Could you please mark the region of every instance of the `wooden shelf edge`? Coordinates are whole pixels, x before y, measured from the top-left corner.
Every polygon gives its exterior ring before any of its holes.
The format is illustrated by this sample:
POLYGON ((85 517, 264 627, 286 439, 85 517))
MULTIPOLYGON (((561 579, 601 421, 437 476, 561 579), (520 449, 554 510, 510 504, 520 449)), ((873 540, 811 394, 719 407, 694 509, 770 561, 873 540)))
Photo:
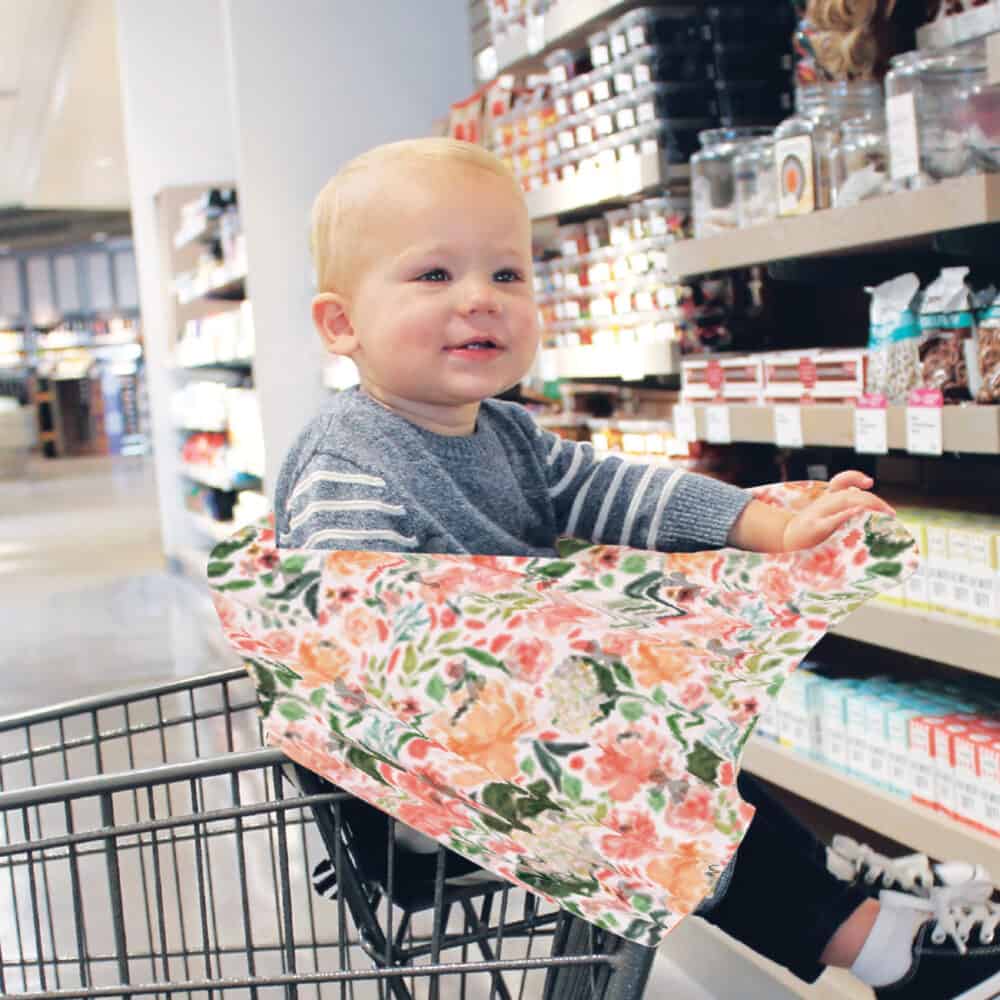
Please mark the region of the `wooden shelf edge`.
MULTIPOLYGON (((943 408, 943 441, 945 453, 1000 454, 1000 406, 969 405, 943 408)), ((801 408, 804 446, 854 447, 853 406, 814 404, 801 408)), ((732 441, 746 443, 775 443, 773 405, 729 404, 732 441)), ((894 406, 888 409, 888 443, 891 450, 906 450, 906 407, 894 406)), ((699 440, 707 441, 706 404, 694 403, 699 440)))
POLYGON ((632 197, 645 191, 659 188, 690 178, 688 165, 675 165, 665 168, 658 153, 640 153, 632 160, 620 161, 612 167, 602 167, 587 174, 550 184, 536 191, 528 192, 525 197, 531 219, 536 221, 632 197))
POLYGON ((803 217, 779 219, 773 222, 703 239, 679 241, 668 248, 671 272, 679 278, 790 259, 868 251, 874 246, 906 242, 949 231, 1000 220, 1000 175, 978 175, 950 179, 923 190, 896 193, 849 207, 824 210, 803 217))
POLYGON ((863 605, 834 630, 837 635, 988 676, 1000 679, 1000 631, 961 621, 949 616, 930 612, 921 612, 898 607, 879 601, 863 605))
POLYGON ((752 739, 747 746, 742 765, 755 775, 888 837, 939 860, 955 858, 984 864, 996 877, 1000 872, 1000 839, 978 831, 925 808, 763 739, 752 739))

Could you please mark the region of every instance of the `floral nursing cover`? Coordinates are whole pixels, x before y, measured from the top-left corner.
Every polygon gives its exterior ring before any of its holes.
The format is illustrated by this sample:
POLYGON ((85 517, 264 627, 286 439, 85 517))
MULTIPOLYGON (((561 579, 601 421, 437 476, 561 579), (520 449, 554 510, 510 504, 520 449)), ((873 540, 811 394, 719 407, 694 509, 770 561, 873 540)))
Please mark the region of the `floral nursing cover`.
MULTIPOLYGON (((214 549, 208 568, 217 610, 230 643, 243 655, 259 691, 267 739, 297 762, 489 870, 602 927, 651 946, 712 891, 754 814, 734 787, 741 752, 763 707, 818 639, 860 604, 904 580, 918 562, 912 538, 889 516, 855 517, 819 547, 795 553, 764 555, 728 549, 687 554, 666 554, 564 539, 554 558, 278 550, 270 524, 249 527, 214 549)), ((814 500, 824 485, 800 482, 752 491, 763 501, 794 508, 814 500)))

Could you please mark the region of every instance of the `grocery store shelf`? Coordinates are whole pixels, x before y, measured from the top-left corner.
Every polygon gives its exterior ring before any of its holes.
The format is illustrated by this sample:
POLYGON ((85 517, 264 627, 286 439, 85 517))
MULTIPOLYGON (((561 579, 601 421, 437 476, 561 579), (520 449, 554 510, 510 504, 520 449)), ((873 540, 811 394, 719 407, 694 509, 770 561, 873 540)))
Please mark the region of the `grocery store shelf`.
MULTIPOLYGON (((944 406, 942 413, 942 436, 944 453, 957 452, 1000 455, 1000 406, 944 406)), ((854 407, 847 405, 829 405, 815 404, 800 407, 803 441, 805 446, 854 447, 854 407)), ((760 405, 728 404, 732 440, 736 442, 757 443, 774 443, 776 438, 773 406, 760 405)), ((890 449, 904 450, 906 446, 906 407, 894 406, 887 409, 887 440, 890 449)), ((699 441, 708 439, 706 405, 696 404, 694 408, 699 441)))
POLYGON ((176 369, 180 371, 198 371, 216 369, 233 369, 244 370, 252 368, 253 364, 253 358, 228 358, 194 364, 176 364, 176 369))
POLYGON ((995 874, 1000 873, 1000 838, 988 835, 875 786, 848 776, 766 740, 758 738, 750 740, 743 758, 743 766, 756 775, 883 835, 937 859, 957 858, 982 864, 995 874))
POLYGON ((585 35, 604 21, 625 9, 630 4, 624 0, 562 0, 543 16, 532 19, 531 25, 512 27, 495 45, 499 72, 523 71, 531 68, 530 63, 535 61, 537 69, 542 66, 539 54, 545 50, 574 44, 583 41, 585 35))
POLYGON ((182 306, 190 305, 205 300, 220 300, 237 301, 245 298, 245 274, 240 274, 227 278, 207 287, 197 287, 177 292, 177 303, 182 306))
POLYGON ((789 259, 864 252, 877 248, 916 241, 946 231, 1000 221, 1000 175, 980 175, 949 179, 924 190, 901 192, 845 208, 831 209, 800 217, 787 218, 717 236, 676 242, 667 249, 671 269, 676 278, 789 259))
POLYGON ((650 189, 660 188, 690 178, 688 165, 671 166, 665 171, 658 153, 642 153, 630 159, 595 169, 585 174, 547 185, 540 189, 526 194, 526 200, 531 218, 536 220, 559 215, 607 202, 620 200, 650 189))
POLYGON ((679 349, 676 341, 652 344, 632 344, 603 346, 593 345, 559 348, 550 348, 542 351, 541 370, 545 379, 566 378, 582 378, 619 377, 625 380, 640 380, 648 375, 665 375, 676 374, 679 370, 679 349))
POLYGON ((978 626, 949 615, 911 610, 880 602, 873 602, 859 608, 834 630, 837 635, 1000 679, 1000 631, 978 626))
POLYGON ((246 473, 235 473, 228 477, 217 473, 213 475, 213 470, 194 467, 181 464, 180 471, 182 475, 193 482, 205 487, 228 492, 257 487, 259 483, 259 477, 246 473))

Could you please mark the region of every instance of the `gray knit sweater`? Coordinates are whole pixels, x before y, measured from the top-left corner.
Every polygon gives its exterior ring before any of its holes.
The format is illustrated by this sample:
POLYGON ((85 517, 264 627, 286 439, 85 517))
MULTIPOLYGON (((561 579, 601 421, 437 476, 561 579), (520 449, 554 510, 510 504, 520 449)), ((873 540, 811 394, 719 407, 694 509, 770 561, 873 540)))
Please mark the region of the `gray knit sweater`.
POLYGON ((554 555, 555 538, 568 535, 603 543, 664 551, 686 551, 720 547, 750 498, 745 491, 699 475, 595 453, 590 443, 573 443, 539 427, 521 405, 490 399, 482 403, 473 435, 448 437, 424 430, 380 405, 358 387, 337 393, 328 407, 305 428, 286 458, 276 486, 275 507, 279 547, 503 555, 554 555))

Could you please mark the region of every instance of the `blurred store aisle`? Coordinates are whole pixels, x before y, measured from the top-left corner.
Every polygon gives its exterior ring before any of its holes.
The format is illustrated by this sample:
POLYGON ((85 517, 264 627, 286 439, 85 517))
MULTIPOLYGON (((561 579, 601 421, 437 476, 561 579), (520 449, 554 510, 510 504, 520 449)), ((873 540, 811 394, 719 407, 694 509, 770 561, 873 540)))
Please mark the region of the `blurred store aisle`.
POLYGON ((91 458, 53 461, 33 460, 25 477, 17 480, 0 479, 0 667, 4 680, 0 702, 0 715, 107 690, 215 669, 233 662, 220 645, 215 622, 193 584, 165 573, 160 541, 152 461, 144 458, 91 458))

